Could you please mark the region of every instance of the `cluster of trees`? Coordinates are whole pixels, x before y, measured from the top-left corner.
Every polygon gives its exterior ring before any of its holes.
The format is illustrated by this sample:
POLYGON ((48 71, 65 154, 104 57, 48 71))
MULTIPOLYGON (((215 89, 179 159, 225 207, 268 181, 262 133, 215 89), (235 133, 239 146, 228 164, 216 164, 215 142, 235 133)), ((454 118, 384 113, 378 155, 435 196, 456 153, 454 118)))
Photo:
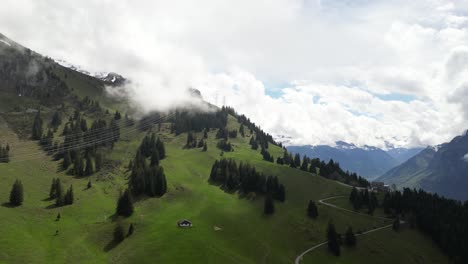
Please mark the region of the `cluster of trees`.
POLYGON ((14 183, 11 190, 9 199, 10 205, 15 206, 20 206, 23 202, 23 197, 24 199, 23 192, 23 185, 21 181, 17 179, 14 183))
MULTIPOLYGON (((342 236, 336 230, 335 225, 331 222, 329 222, 326 233, 327 233, 327 243, 329 251, 336 256, 340 256, 341 252, 341 245, 343 242, 342 236)), ((351 247, 355 247, 357 243, 357 240, 355 235, 351 227, 349 226, 345 234, 344 241, 345 245, 351 247)))
POLYGON ((66 170, 72 165, 74 166, 70 169, 68 171, 69 174, 77 176, 89 176, 96 172, 100 171, 102 167, 103 159, 102 153, 98 152, 95 148, 90 148, 84 151, 84 157, 79 150, 67 151, 65 153, 62 164, 62 169, 66 170), (94 164, 92 163, 94 159, 94 164))
POLYGON ((85 96, 78 104, 78 108, 83 111, 86 110, 91 113, 98 112, 102 112, 103 110, 101 106, 100 105, 99 101, 92 100, 89 96, 85 96))
POLYGON ((398 191, 386 194, 383 202, 384 210, 388 213, 404 216, 409 223, 410 227, 416 227, 433 239, 447 255, 451 257, 454 263, 468 263, 468 244, 465 239, 468 237, 468 201, 462 202, 446 198, 420 190, 419 191, 406 188, 402 192, 398 191))
POLYGON ((34 121, 33 119, 32 134, 31 136, 33 140, 40 140, 42 139, 43 131, 43 122, 40 111, 38 111, 35 116, 34 121))
POLYGON ((379 206, 378 200, 376 194, 372 191, 369 195, 369 192, 367 188, 363 190, 359 191, 354 186, 350 194, 349 201, 352 203, 354 210, 359 210, 364 206, 366 206, 369 214, 373 214, 375 208, 379 206))
MULTIPOLYGON (((50 128, 46 134, 42 136, 43 124, 40 111, 37 113, 33 123, 32 136, 35 139, 39 139, 42 147, 50 154, 54 154, 55 159, 59 160, 63 158, 62 167, 65 171, 73 164, 73 168, 68 171, 70 174, 80 176, 88 176, 101 169, 103 158, 101 152, 97 150, 100 147, 113 147, 113 145, 120 137, 120 128, 117 122, 113 118, 108 126, 107 121, 100 119, 95 120, 89 128, 86 120, 79 111, 75 111, 73 115, 64 127, 62 134, 64 137, 64 141, 61 145, 57 142, 53 143, 54 135, 50 128)), ((54 129, 61 124, 61 116, 59 112, 55 112, 49 125, 54 129)))
POLYGON ((8 163, 10 159, 9 160, 9 155, 10 147, 8 143, 5 147, 1 145, 0 146, 0 163, 8 163))
POLYGON ((62 117, 60 112, 59 111, 55 111, 50 122, 49 126, 54 129, 56 129, 61 125, 62 121, 62 117))
POLYGON ((225 139, 222 139, 217 142, 217 148, 218 148, 226 152, 229 152, 234 151, 234 150, 231 143, 225 139))
POLYGON ((266 149, 262 148, 261 153, 261 154, 263 158, 263 160, 269 161, 270 162, 274 162, 274 158, 273 157, 266 149))
POLYGON ((196 135, 194 133, 190 132, 188 132, 186 146, 185 144, 185 148, 203 148, 203 152, 207 150, 207 145, 204 139, 205 139, 208 137, 206 129, 204 131, 204 138, 201 139, 197 141, 196 135))
POLYGON ((317 158, 312 159, 304 155, 302 159, 299 154, 295 154, 294 156, 285 149, 284 150, 283 157, 277 157, 277 163, 283 165, 288 165, 293 168, 296 168, 323 176, 326 178, 336 180, 348 184, 356 186, 365 187, 370 186, 370 183, 363 177, 359 176, 355 173, 351 173, 343 171, 338 163, 333 161, 331 158, 328 163, 324 162, 317 158))
POLYGON ((182 133, 191 131, 200 132, 204 129, 211 128, 219 128, 217 129, 225 128, 227 124, 227 120, 228 114, 223 108, 219 111, 203 113, 197 113, 186 111, 176 111, 171 120, 173 124, 171 131, 177 135, 182 133))
POLYGON ((134 195, 138 195, 145 194, 149 196, 161 196, 165 194, 167 190, 167 184, 164 172, 163 167, 159 165, 160 160, 166 157, 165 148, 163 143, 160 139, 156 137, 155 132, 150 135, 152 136, 146 135, 137 151, 135 158, 130 162, 129 167, 131 171, 130 177, 128 183, 130 189, 134 195), (150 165, 147 164, 147 158, 150 158, 150 165))
POLYGON ((266 176, 256 171, 256 168, 246 163, 241 162, 238 166, 235 161, 231 159, 222 159, 220 160, 216 160, 212 167, 209 179, 210 182, 221 185, 225 190, 232 191, 238 190, 245 194, 252 192, 264 194, 282 202, 285 201, 286 193, 284 185, 279 182, 278 177, 274 176, 266 176))
POLYGON ((71 185, 67 191, 65 193, 63 187, 59 178, 54 178, 52 181, 49 193, 49 199, 55 199, 55 205, 58 206, 69 205, 73 204, 74 200, 73 186, 71 185))

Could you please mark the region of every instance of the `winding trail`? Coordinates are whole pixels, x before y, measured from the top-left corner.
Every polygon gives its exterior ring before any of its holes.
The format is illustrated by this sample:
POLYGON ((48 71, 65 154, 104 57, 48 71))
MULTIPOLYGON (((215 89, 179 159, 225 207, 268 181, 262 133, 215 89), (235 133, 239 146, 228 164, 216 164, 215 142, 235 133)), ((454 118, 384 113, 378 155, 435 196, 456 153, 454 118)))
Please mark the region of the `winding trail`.
MULTIPOLYGON (((325 198, 319 200, 319 203, 329 207, 348 212, 369 217, 374 218, 389 220, 388 218, 378 216, 374 216, 367 214, 356 212, 355 211, 343 208, 330 203, 324 202, 329 200, 344 197, 346 196, 334 196, 332 197, 325 198)), ((300 264, 300 262, 306 254, 328 243, 328 241, 324 241, 306 250, 296 257, 294 264, 300 264)), ((392 227, 392 224, 388 224, 390 225, 387 225, 369 230, 355 235, 359 236, 367 234, 391 227, 392 227)), ((401 223, 405 223, 402 220, 401 223)))

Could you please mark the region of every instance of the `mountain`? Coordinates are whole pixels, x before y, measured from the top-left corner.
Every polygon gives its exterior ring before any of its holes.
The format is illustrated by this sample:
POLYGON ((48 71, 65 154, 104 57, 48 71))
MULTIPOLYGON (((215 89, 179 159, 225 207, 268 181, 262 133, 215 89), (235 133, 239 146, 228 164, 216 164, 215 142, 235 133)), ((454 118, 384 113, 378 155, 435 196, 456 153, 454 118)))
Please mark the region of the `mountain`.
POLYGON ((425 148, 414 147, 416 148, 389 148, 389 149, 385 151, 396 160, 397 160, 399 164, 400 164, 408 160, 423 150, 425 148))
POLYGON ((427 191, 434 192, 455 199, 464 200, 468 200, 468 134, 456 137, 449 142, 436 146, 427 148, 422 151, 402 164, 390 170, 377 179, 388 184, 395 184, 399 187, 421 188, 427 191))
POLYGON ((332 159, 335 161, 339 162, 340 166, 346 170, 353 171, 366 178, 371 179, 375 178, 381 175, 391 168, 399 164, 398 160, 383 150, 378 148, 369 146, 359 147, 353 144, 347 143, 342 141, 338 141, 335 146, 320 145, 314 146, 291 146, 287 148, 290 152, 298 153, 312 158, 317 157, 324 160, 332 159))
MULTIPOLYGON (((0 232, 3 236, 0 263, 291 263, 301 252, 323 241, 327 227, 332 219, 338 233, 343 234, 351 225, 356 232, 390 224, 394 220, 363 216, 320 204, 320 199, 338 196, 336 202, 347 208, 352 208, 347 197, 350 193, 350 186, 310 172, 265 160, 265 156, 282 157, 284 150, 247 118, 239 115, 231 108, 216 108, 211 112, 200 112, 195 109, 151 114, 139 120, 131 114, 131 107, 124 102, 107 97, 103 87, 110 85, 105 80, 65 67, 50 59, 18 45, 3 36, 0 40, 0 155, 0 232), (281 187, 284 201, 274 198, 274 215, 263 215, 268 192, 281 187), (9 203, 10 191, 17 180, 24 198, 20 206, 9 203), (130 216, 118 216, 115 209, 123 199, 127 205, 133 200, 134 213, 130 216), (307 216, 306 209, 311 200, 317 202, 319 215, 315 220, 307 216), (177 222, 186 219, 194 225, 190 228, 179 228, 177 222), (42 131, 42 140, 31 140, 32 131, 42 131), (67 190, 65 197, 60 197, 58 189, 67 190), (72 199, 72 203, 65 206, 61 201, 72 199), (219 149, 228 145, 231 151, 219 149), (127 187, 134 196, 129 198, 127 187), (159 193, 163 184, 165 193, 159 193), (210 181, 214 174, 217 182, 210 181), (228 166, 215 168, 215 164, 228 166)), ((417 231, 405 228, 397 232, 384 228, 359 240, 359 246, 352 250, 343 250, 342 261, 357 263, 373 263, 377 254, 382 263, 411 263, 430 262, 447 263, 447 257, 428 238, 417 231)), ((336 263, 337 257, 327 253, 325 247, 305 256, 304 262, 336 263)), ((383 209, 378 207, 375 214, 383 215, 383 209)), ((192 89, 194 96, 201 98, 201 94, 192 89)))

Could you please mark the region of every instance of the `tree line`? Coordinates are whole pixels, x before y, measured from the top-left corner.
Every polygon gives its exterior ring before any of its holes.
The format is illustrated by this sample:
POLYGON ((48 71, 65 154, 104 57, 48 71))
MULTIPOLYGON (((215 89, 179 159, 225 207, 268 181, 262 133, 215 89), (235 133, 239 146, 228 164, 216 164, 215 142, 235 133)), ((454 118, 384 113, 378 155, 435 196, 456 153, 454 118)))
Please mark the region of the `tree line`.
POLYGON ((286 193, 285 186, 280 183, 277 176, 267 176, 257 171, 254 167, 247 163, 240 163, 239 165, 232 159, 223 159, 215 161, 212 167, 209 178, 209 182, 216 184, 229 191, 234 191, 239 190, 241 193, 246 194, 253 192, 261 194, 265 194, 272 197, 272 198, 282 202, 286 200, 286 193))
POLYGON ((9 153, 10 151, 10 147, 8 143, 6 146, 0 145, 0 163, 8 163, 10 161, 10 157, 9 153))
POLYGON ((296 168, 325 177, 326 178, 336 180, 347 184, 356 186, 365 187, 370 186, 370 183, 363 177, 359 176, 355 173, 351 173, 342 169, 341 168, 338 162, 334 162, 331 158, 328 163, 324 161, 317 158, 310 158, 305 155, 302 159, 300 155, 297 152, 294 156, 284 148, 283 157, 277 157, 276 163, 282 165, 287 165, 293 168, 296 168))
POLYGON ((420 190, 405 188, 402 192, 398 191, 386 194, 384 198, 383 205, 385 212, 394 215, 400 215, 406 219, 409 223, 410 227, 417 228, 432 238, 451 259, 455 263, 468 263, 468 243, 465 242, 468 235, 468 201, 462 202, 441 197, 437 194, 433 194, 420 190))
POLYGON ((368 189, 366 188, 363 190, 358 191, 356 187, 353 187, 353 188, 350 194, 349 200, 352 204, 355 211, 359 210, 364 206, 366 206, 368 210, 368 213, 372 215, 375 209, 375 208, 379 206, 379 203, 376 194, 373 192, 369 193, 368 189))
POLYGON ((160 139, 156 137, 155 133, 152 133, 151 136, 147 134, 140 144, 135 157, 129 164, 129 169, 131 169, 131 173, 128 181, 128 185, 133 195, 137 196, 143 194, 150 196, 161 196, 165 194, 167 190, 167 183, 163 167, 159 164, 161 160, 165 158, 166 156, 165 148, 163 143, 160 139), (148 166, 147 159, 150 158, 150 162, 148 166))

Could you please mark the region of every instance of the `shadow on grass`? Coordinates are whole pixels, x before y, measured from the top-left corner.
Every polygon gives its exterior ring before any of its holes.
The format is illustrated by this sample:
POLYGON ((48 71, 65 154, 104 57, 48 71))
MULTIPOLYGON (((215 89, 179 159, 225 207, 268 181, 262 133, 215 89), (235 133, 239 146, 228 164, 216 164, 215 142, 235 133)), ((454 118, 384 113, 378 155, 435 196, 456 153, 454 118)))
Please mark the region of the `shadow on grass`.
POLYGON ((19 206, 12 205, 12 204, 8 202, 4 202, 3 204, 2 202, 2 206, 8 208, 14 208, 19 206))
POLYGON ((106 252, 108 252, 113 249, 118 245, 121 243, 117 241, 113 239, 114 240, 112 240, 105 246, 103 250, 106 252))

